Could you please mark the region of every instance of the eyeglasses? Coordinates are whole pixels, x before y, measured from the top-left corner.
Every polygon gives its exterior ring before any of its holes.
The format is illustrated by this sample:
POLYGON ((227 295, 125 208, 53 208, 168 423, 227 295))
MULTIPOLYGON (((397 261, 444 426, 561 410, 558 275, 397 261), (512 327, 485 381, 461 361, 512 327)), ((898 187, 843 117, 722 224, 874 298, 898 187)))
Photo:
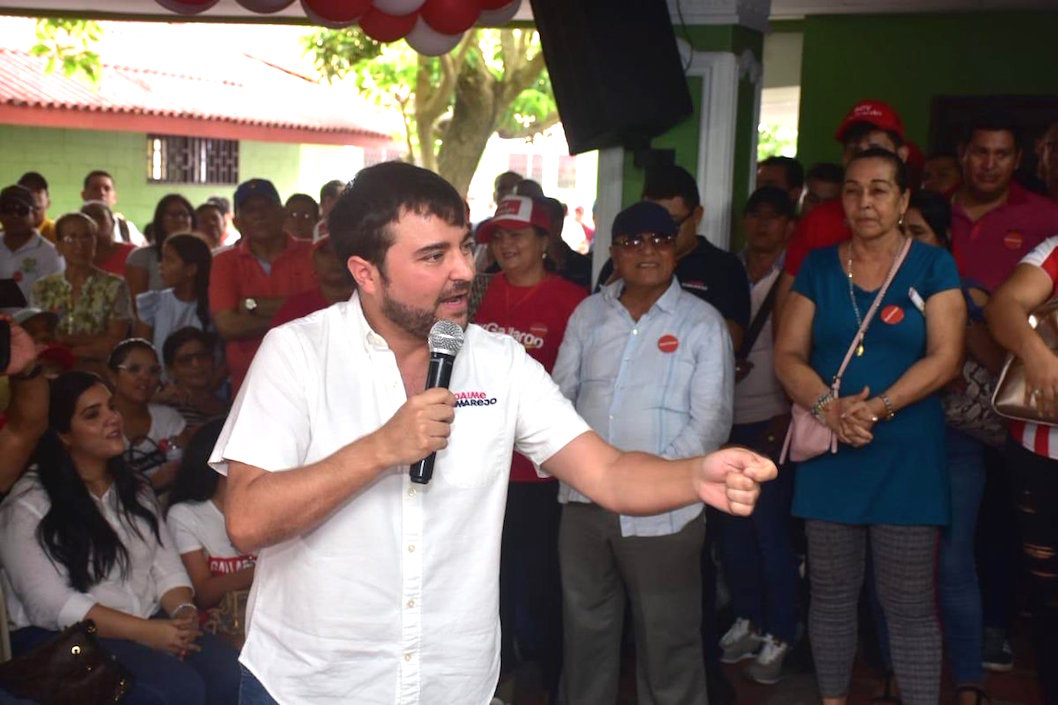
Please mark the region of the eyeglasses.
POLYGON ((0 214, 7 215, 13 215, 19 217, 24 217, 28 215, 32 209, 23 204, 14 203, 5 205, 0 209, 0 214))
POLYGON ((654 233, 644 233, 639 235, 627 236, 629 235, 622 236, 615 240, 614 244, 626 250, 641 250, 648 240, 654 248, 659 250, 668 249, 674 246, 677 237, 673 235, 654 233))
POLYGON ((61 239, 64 244, 83 244, 94 241, 95 236, 91 234, 84 234, 86 235, 72 236, 65 236, 61 239))
POLYGON ((293 211, 287 213, 286 216, 293 219, 297 220, 314 221, 315 219, 311 213, 303 212, 299 212, 293 211))
POLYGON ((174 360, 175 364, 183 366, 196 362, 204 364, 211 361, 213 357, 212 353, 208 351, 197 352, 187 353, 175 356, 174 360))
POLYGON ((151 376, 160 376, 162 371, 161 366, 156 364, 147 366, 138 364, 133 364, 129 365, 117 365, 117 369, 125 371, 134 376, 138 375, 145 372, 151 376))

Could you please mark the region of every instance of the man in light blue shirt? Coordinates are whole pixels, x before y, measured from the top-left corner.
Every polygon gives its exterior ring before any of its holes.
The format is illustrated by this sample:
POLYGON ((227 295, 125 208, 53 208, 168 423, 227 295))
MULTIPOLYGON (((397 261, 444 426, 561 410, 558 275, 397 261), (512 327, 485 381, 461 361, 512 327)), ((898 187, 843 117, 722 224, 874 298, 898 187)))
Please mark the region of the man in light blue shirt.
MULTIPOLYGON (((674 276, 676 225, 663 206, 642 201, 621 212, 614 221, 611 254, 619 279, 581 303, 570 319, 552 377, 595 432, 620 449, 651 452, 669 458, 686 458, 716 449, 727 439, 732 423, 734 368, 732 345, 723 317, 710 305, 683 290, 674 276)), ((646 517, 623 516, 606 511, 564 483, 558 494, 564 506, 559 541, 564 607, 566 701, 580 705, 611 704, 616 701, 625 597, 631 601, 637 649, 637 701, 643 705, 705 705, 707 699, 700 630, 700 558, 705 529, 701 503, 646 517)))

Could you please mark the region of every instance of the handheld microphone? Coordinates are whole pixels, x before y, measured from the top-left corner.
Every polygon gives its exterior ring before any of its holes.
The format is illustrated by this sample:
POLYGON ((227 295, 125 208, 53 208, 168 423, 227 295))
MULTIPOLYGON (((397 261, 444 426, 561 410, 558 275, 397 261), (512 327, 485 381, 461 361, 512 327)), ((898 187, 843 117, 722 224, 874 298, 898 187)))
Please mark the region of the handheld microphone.
MULTIPOLYGON (((464 331, 458 324, 447 320, 440 320, 433 324, 428 337, 430 356, 425 389, 441 387, 448 389, 456 355, 464 343, 464 331)), ((410 473, 411 481, 418 484, 428 484, 432 477, 436 453, 432 453, 411 466, 410 473)))

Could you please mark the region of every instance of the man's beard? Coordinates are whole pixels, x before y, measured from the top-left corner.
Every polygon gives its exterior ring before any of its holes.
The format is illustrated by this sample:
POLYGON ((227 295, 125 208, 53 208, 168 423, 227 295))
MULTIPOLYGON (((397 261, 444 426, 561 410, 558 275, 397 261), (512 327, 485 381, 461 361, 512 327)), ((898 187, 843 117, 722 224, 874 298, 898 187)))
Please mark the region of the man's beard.
POLYGON ((397 300, 390 296, 388 281, 383 278, 382 304, 381 308, 382 312, 390 321, 403 330, 413 336, 424 340, 428 338, 432 326, 438 320, 437 312, 442 300, 456 296, 469 294, 470 284, 466 282, 457 284, 441 293, 432 309, 422 309, 413 307, 397 300))

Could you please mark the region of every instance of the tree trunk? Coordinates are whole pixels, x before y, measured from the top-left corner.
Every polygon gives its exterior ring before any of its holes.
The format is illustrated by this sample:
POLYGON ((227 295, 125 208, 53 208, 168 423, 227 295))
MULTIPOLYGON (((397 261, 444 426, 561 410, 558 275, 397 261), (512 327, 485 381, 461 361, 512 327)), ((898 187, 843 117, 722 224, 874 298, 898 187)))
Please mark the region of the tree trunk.
POLYGON ((489 138, 494 132, 499 116, 495 95, 496 81, 485 70, 476 70, 465 65, 456 82, 454 107, 437 158, 438 172, 450 182, 462 194, 466 195, 471 181, 489 138))

